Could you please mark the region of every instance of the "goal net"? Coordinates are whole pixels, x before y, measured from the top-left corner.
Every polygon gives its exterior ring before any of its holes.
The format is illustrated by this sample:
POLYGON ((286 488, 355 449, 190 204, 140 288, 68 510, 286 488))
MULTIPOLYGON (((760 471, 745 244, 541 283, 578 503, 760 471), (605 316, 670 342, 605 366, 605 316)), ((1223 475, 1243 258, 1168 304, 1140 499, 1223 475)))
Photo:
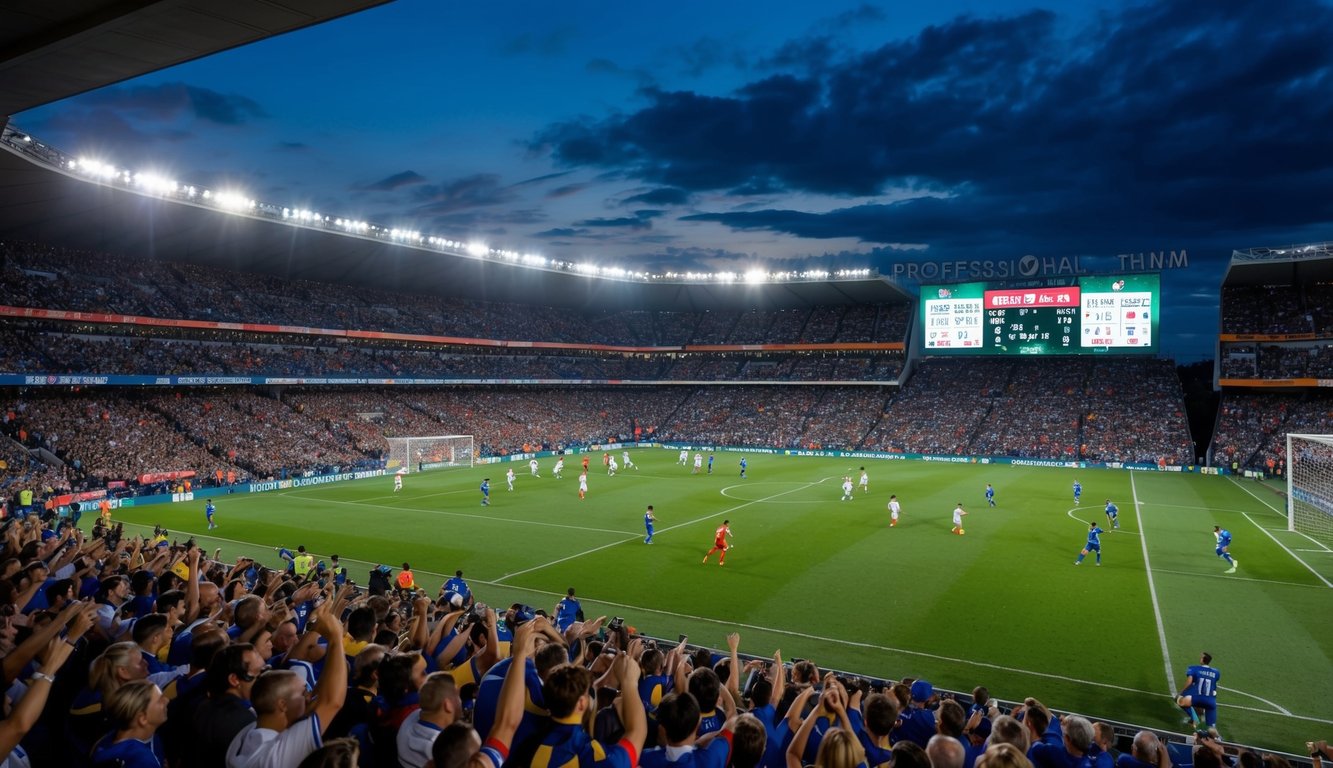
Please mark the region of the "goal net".
POLYGON ((1287 434, 1287 510, 1289 530, 1302 533, 1326 545, 1333 545, 1333 435, 1287 434))
POLYGON ((388 437, 389 454, 385 469, 390 473, 404 472, 411 473, 453 467, 472 467, 474 460, 474 440, 472 435, 446 435, 442 436, 400 437, 388 437))

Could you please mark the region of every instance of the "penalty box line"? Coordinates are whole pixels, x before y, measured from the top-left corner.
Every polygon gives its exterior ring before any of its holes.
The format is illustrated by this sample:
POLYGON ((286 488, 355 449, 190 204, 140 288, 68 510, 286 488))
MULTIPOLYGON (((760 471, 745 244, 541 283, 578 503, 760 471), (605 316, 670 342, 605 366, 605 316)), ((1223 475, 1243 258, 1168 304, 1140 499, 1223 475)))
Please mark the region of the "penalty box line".
MULTIPOLYGON (((1165 694, 1131 687, 1050 673, 1023 669, 999 664, 838 638, 826 637, 809 633, 726 620, 616 602, 598 600, 584 596, 592 604, 687 620, 706 622, 720 626, 752 630, 830 644, 892 653, 1034 677, 1158 697, 1165 694)), ((543 594, 553 597, 564 597, 563 593, 526 587, 522 587, 480 579, 469 579, 470 583, 504 588, 532 594, 543 594)), ((205 533, 182 531, 198 539, 205 539, 261 549, 270 549, 266 545, 215 536, 205 533)), ((1258 699, 1274 706, 1277 711, 1220 702, 1218 706, 1265 714, 1288 716, 1285 709, 1264 699, 1258 699)), ((1333 720, 1291 714, 1292 718, 1333 726, 1333 720)), ((454 575, 414 568, 415 573, 444 578, 454 575)), ((346 556, 341 562, 374 566, 379 564, 346 556)), ((119 521, 128 526, 147 529, 151 526, 143 523, 119 521)), ((727 510, 716 514, 725 514, 732 510, 727 510)), ((682 523, 675 527, 680 527, 691 523, 682 523)))
MULTIPOLYGON (((792 493, 804 490, 828 479, 823 479, 806 483, 796 488, 751 501, 694 519, 663 528, 660 532, 664 533, 712 519, 740 510, 752 505, 765 502, 792 493)), ((537 571, 606 549, 640 539, 639 534, 621 540, 599 546, 545 563, 525 569, 506 574, 495 580, 494 584, 501 584, 507 579, 537 571)))

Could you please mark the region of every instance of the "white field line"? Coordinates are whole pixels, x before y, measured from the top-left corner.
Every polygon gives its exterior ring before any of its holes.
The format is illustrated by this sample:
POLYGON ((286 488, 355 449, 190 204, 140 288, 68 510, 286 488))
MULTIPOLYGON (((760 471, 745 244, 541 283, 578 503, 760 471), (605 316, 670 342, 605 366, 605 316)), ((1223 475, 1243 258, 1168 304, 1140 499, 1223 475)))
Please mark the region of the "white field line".
MULTIPOLYGON (((808 488, 831 478, 805 483, 795 488, 763 498, 751 501, 694 519, 663 528, 662 533, 688 526, 734 512, 755 504, 760 503, 808 488)), ((506 574, 495 580, 498 585, 507 579, 539 570, 622 544, 640 539, 640 534, 636 533, 626 538, 528 568, 506 574)))
MULTIPOLYGON (((1052 673, 1036 671, 970 659, 817 635, 785 629, 732 621, 623 603, 589 599, 590 603, 611 608, 718 625, 723 628, 752 630, 828 644, 885 652, 946 662, 950 664, 980 668, 1093 687, 1174 699, 1174 694, 1169 694, 1052 673)), ((544 594, 557 599, 564 596, 563 592, 517 587, 490 580, 468 579, 469 583, 507 588, 531 594, 544 594)), ((195 533, 181 531, 197 538, 265 549, 272 549, 265 545, 214 536, 205 532, 195 533)), ((1286 710, 1273 703, 1273 710, 1219 702, 1219 707, 1266 714, 1285 714, 1286 710)), ((1292 714, 1292 718, 1325 725, 1333 725, 1333 719, 1329 719, 1292 714)), ((454 575, 418 569, 413 572, 445 579, 454 575)), ((372 566, 379 564, 353 558, 341 558, 342 563, 357 563, 372 566)), ((141 523, 125 522, 126 526, 147 529, 152 527, 141 523)), ((1271 702, 1251 696, 1260 701, 1271 702)))
MULTIPOLYGON (((1240 513, 1251 523, 1308 570, 1327 587, 1333 588, 1333 584, 1291 549, 1284 544, 1265 527, 1256 522, 1247 512, 1240 513)), ((1227 476, 1229 480, 1268 508, 1276 512, 1277 509, 1230 476, 1227 476)))
POLYGON ((1137 496, 1136 484, 1133 470, 1130 471, 1131 488, 1135 513, 1141 537, 1142 552, 1145 563, 1145 571, 1147 578, 1155 621, 1163 658, 1167 690, 1170 692, 1174 691, 1175 679, 1170 657, 1162 615, 1156 589, 1146 541, 1146 530, 1143 523, 1141 511, 1141 503, 1137 496))
MULTIPOLYGON (((1231 481, 1265 506, 1277 513, 1285 520, 1287 516, 1285 512, 1254 493, 1243 484, 1235 480, 1234 477, 1228 476, 1231 481)), ((1284 529, 1277 529, 1286 532, 1293 532, 1307 539, 1325 551, 1333 552, 1329 547, 1304 533, 1283 528, 1284 529)))

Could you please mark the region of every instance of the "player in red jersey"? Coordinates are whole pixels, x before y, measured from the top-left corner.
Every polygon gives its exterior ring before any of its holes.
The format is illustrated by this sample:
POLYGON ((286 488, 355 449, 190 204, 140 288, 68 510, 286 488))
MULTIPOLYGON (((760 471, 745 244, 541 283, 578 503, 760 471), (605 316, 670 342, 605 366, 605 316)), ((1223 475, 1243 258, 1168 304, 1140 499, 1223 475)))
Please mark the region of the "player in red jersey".
POLYGON ((728 546, 727 538, 733 536, 729 526, 729 520, 724 520, 723 524, 715 531, 715 540, 714 545, 706 554, 702 562, 706 564, 710 556, 715 552, 720 552, 719 565, 724 565, 726 553, 728 546))

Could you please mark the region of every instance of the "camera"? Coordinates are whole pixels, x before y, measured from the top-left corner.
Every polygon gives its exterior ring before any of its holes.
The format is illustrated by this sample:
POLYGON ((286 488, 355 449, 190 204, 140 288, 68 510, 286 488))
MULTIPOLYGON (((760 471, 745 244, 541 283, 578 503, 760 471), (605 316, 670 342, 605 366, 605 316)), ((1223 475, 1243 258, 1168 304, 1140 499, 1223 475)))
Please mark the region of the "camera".
POLYGON ((614 631, 618 632, 623 630, 624 626, 624 621, 623 617, 617 617, 612 617, 607 626, 607 631, 614 631))

